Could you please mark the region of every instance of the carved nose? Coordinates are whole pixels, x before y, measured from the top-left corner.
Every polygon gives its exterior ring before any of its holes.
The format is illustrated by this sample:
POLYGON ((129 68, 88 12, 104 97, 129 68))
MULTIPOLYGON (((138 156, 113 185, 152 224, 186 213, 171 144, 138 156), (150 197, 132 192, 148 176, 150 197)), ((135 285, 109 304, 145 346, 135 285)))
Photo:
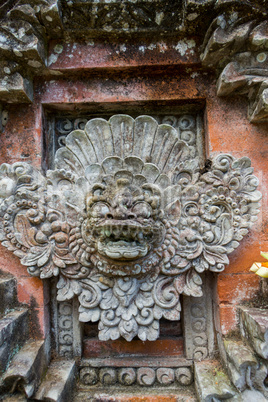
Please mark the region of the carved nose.
POLYGON ((106 214, 106 218, 109 219, 130 219, 128 220, 135 219, 137 215, 132 212, 125 209, 117 208, 117 209, 113 211, 106 214))

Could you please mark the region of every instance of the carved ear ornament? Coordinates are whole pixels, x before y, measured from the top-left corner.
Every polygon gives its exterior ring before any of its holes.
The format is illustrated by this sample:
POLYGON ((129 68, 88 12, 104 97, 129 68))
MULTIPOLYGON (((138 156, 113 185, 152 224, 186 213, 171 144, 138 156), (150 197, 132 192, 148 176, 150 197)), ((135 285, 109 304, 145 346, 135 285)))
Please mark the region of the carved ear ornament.
POLYGON ((130 341, 135 335, 144 340, 155 340, 159 335, 159 321, 161 317, 171 320, 178 320, 180 316, 180 295, 202 296, 200 273, 206 270, 221 272, 228 263, 227 255, 237 248, 259 211, 260 192, 256 190, 258 182, 247 156, 237 160, 230 155, 221 154, 213 158, 209 172, 201 173, 197 158, 191 158, 191 148, 183 141, 178 139, 177 131, 171 125, 159 124, 151 116, 140 116, 134 119, 126 115, 115 115, 107 121, 100 118, 89 120, 84 130, 75 130, 66 137, 66 145, 58 150, 55 157, 55 169, 47 172, 46 177, 26 163, 3 164, 0 168, 0 239, 3 245, 20 258, 22 265, 27 266, 28 272, 43 279, 58 276, 58 300, 63 301, 78 296, 80 321, 99 321, 99 336, 101 340, 116 339, 121 336, 130 341))

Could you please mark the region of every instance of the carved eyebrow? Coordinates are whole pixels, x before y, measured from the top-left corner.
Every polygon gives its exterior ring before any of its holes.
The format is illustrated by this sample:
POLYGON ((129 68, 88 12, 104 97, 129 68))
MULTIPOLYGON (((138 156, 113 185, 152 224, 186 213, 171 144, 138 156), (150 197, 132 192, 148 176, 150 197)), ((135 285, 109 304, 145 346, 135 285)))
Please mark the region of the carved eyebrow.
POLYGON ((86 203, 87 203, 87 207, 90 208, 92 207, 92 205, 98 202, 103 202, 107 205, 110 206, 109 201, 108 203, 107 198, 101 195, 100 196, 94 195, 93 195, 88 197, 86 203))

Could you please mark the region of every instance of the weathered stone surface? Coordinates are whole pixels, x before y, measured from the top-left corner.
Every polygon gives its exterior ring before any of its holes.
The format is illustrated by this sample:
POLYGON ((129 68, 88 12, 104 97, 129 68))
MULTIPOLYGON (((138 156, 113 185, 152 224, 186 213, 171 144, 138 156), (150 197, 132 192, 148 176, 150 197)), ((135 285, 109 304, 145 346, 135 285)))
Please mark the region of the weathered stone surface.
POLYGON ((147 367, 142 367, 137 370, 137 381, 139 385, 144 386, 152 386, 155 382, 156 378, 156 374, 154 369, 147 367))
POLYGON ((258 391, 254 390, 246 390, 240 394, 237 395, 230 400, 233 402, 247 402, 251 401, 258 402, 266 402, 267 400, 267 398, 258 391))
POLYGON ((268 399, 268 391, 267 382, 268 368, 268 364, 267 360, 265 361, 260 360, 259 363, 258 367, 254 376, 252 379, 252 383, 254 388, 255 389, 262 393, 263 396, 267 399, 268 399))
POLYGON ((242 335, 247 339, 248 339, 257 354, 263 358, 268 360, 268 318, 267 309, 251 308, 246 307, 242 306, 244 307, 239 307, 240 321, 240 326, 242 335))
POLYGON ((3 104, 0 104, 0 133, 2 132, 7 123, 8 118, 8 114, 7 110, 3 107, 3 104))
POLYGON ((178 383, 183 386, 187 386, 191 384, 193 381, 193 375, 192 368, 188 367, 180 367, 175 370, 175 376, 178 383))
POLYGON ((260 284, 261 292, 262 296, 266 299, 268 299, 268 282, 267 278, 260 278, 260 284))
POLYGON ((28 402, 28 399, 24 396, 20 394, 16 394, 16 393, 14 394, 9 396, 7 395, 8 396, 3 396, 2 401, 5 402, 28 402))
POLYGON ((135 383, 136 379, 136 371, 135 369, 130 367, 131 368, 121 368, 118 372, 118 378, 119 382, 123 385, 127 385, 129 386, 135 383))
POLYGON ((32 81, 27 78, 23 77, 20 73, 16 73, 9 76, 3 77, 0 84, 0 98, 2 102, 26 103, 33 101, 33 88, 32 81))
POLYGON ((169 385, 175 382, 175 373, 173 369, 169 368, 160 368, 156 370, 157 381, 161 384, 164 385, 169 385))
POLYGON ((36 391, 41 381, 41 378, 48 364, 47 357, 45 351, 45 345, 44 341, 39 341, 29 340, 14 357, 8 367, 2 379, 6 390, 14 392, 16 389, 22 392, 30 399, 36 391), (14 384, 17 387, 14 389, 14 384))
POLYGON ((101 368, 100 371, 99 375, 100 379, 100 382, 105 385, 114 385, 117 381, 117 373, 115 369, 111 368, 101 368))
POLYGON ((98 374, 98 370, 94 369, 96 368, 88 367, 84 367, 80 370, 79 374, 80 380, 82 384, 87 385, 93 385, 97 383, 99 379, 98 374))
POLYGON ((106 367, 118 367, 116 368, 125 367, 125 368, 130 367, 136 368, 143 367, 154 367, 158 368, 161 360, 161 367, 169 367, 176 368, 181 367, 185 368, 186 366, 190 371, 193 363, 191 359, 185 359, 184 357, 172 356, 163 356, 159 361, 159 356, 155 357, 150 357, 142 356, 138 355, 134 357, 128 356, 127 360, 124 353, 118 358, 118 352, 116 357, 112 357, 102 358, 104 357, 87 359, 83 358, 80 364, 81 367, 91 367, 95 368, 106 367))
POLYGON ((184 298, 183 320, 184 322, 184 336, 185 354, 187 358, 197 360, 202 360, 211 356, 214 349, 214 336, 212 312, 211 282, 206 277, 203 286, 203 296, 197 299, 190 297, 184 298))
MULTIPOLYGON (((248 158, 244 157, 238 160, 229 155, 222 154, 213 158, 210 171, 200 173, 200 163, 194 146, 179 138, 178 130, 168 124, 160 124, 151 116, 140 116, 135 119, 127 115, 114 115, 108 121, 100 118, 89 120, 83 130, 75 130, 66 136, 66 146, 59 148, 55 156, 55 170, 50 170, 45 177, 25 163, 16 163, 11 166, 3 164, 0 172, 2 205, 0 234, 3 245, 20 257, 22 264, 27 266, 30 274, 42 278, 59 277, 57 298, 59 302, 67 301, 77 296, 79 301, 79 321, 99 321, 99 340, 117 340, 121 336, 129 342, 137 335, 142 341, 158 339, 159 334, 159 321, 162 317, 171 321, 180 319, 180 295, 198 297, 202 295, 202 281, 200 275, 203 271, 222 272, 229 261, 227 255, 235 249, 256 218, 261 194, 256 190, 258 183, 248 158)), ((179 118, 178 125, 187 126, 190 138, 195 120, 186 115, 179 118)), ((203 327, 200 319, 194 324, 203 327)))
POLYGON ((32 88, 32 79, 33 75, 43 73, 46 69, 46 55, 47 41, 50 36, 57 37, 62 34, 59 12, 59 4, 58 0, 30 0, 27 2, 20 0, 16 2, 6 2, 1 6, 0 11, 1 28, 0 47, 1 64, 0 67, 0 97, 1 101, 20 103, 27 103, 33 101, 32 88))
POLYGON ((258 363, 255 357, 250 348, 245 345, 242 341, 237 341, 225 339, 224 341, 224 345, 227 355, 228 362, 227 363, 228 372, 233 383, 239 391, 243 391, 247 388, 252 388, 252 377, 254 377, 258 366, 258 363))
MULTIPOLYGON (((148 38, 160 38, 159 47, 165 50, 167 46, 162 39, 171 35, 179 39, 174 48, 173 56, 178 51, 182 56, 192 48, 192 36, 197 35, 202 42, 204 38, 204 50, 201 58, 205 67, 224 68, 231 60, 232 56, 244 50, 258 52, 266 49, 267 37, 267 21, 262 20, 266 18, 265 7, 268 1, 249 1, 227 0, 223 2, 212 0, 188 0, 174 5, 174 1, 158 0, 123 1, 118 0, 99 2, 80 0, 59 2, 59 0, 18 0, 15 4, 11 1, 3 4, 0 10, 1 30, 0 52, 3 64, 0 68, 0 100, 10 102, 32 102, 32 76, 49 73, 49 65, 57 61, 58 54, 62 53, 62 45, 56 45, 56 50, 47 61, 47 44, 51 38, 57 38, 86 41, 87 49, 91 49, 93 38, 104 40, 114 38, 118 41, 118 36, 128 39, 133 36, 141 38, 138 48, 144 53, 146 47, 153 49, 156 45, 147 43, 148 38)), ((244 86, 240 93, 249 92, 249 87, 255 87, 250 92, 250 119, 255 122, 267 120, 267 95, 263 89, 259 95, 252 74, 259 75, 259 80, 265 82, 265 68, 262 73, 250 70, 246 79, 248 86, 244 86)), ((233 77, 230 91, 233 93, 236 86, 237 77, 233 77)), ((125 43, 119 46, 125 49, 125 43)))
POLYGON ((9 310, 14 308, 17 304, 16 280, 13 278, 8 276, 4 276, 0 275, 0 314, 3 315, 9 310))
POLYGON ((74 387, 75 377, 75 362, 71 360, 67 361, 59 360, 51 363, 45 377, 41 383, 38 390, 34 396, 34 400, 42 401, 65 402, 72 402, 73 400, 74 387))
POLYGON ((247 18, 241 18, 246 12, 246 7, 236 11, 232 10, 223 12, 217 16, 210 26, 203 44, 203 51, 201 58, 203 65, 214 68, 221 72, 217 84, 217 92, 219 96, 235 95, 239 94, 243 95, 247 94, 249 102, 248 114, 250 121, 257 123, 268 120, 267 91, 268 82, 267 67, 268 20, 262 21, 261 14, 263 10, 261 5, 256 5, 257 14, 253 13, 249 13, 247 18))
POLYGON ((199 400, 203 402, 207 402, 215 400, 223 400, 232 398, 236 393, 234 389, 222 367, 219 362, 213 361, 207 361, 203 361, 194 363, 195 373, 195 386, 196 390, 199 400))
POLYGON ((159 389, 155 388, 154 390, 144 388, 140 389, 135 389, 135 391, 129 392, 123 391, 119 388, 113 386, 111 390, 104 389, 106 388, 95 390, 80 391, 76 394, 74 398, 74 402, 83 402, 87 401, 94 402, 98 401, 107 402, 174 402, 198 402, 194 392, 191 390, 167 390, 159 389))
POLYGON ((77 1, 63 3, 62 7, 63 21, 64 27, 67 31, 77 35, 82 34, 94 37, 99 36, 106 37, 117 34, 130 34, 135 35, 147 34, 147 36, 157 35, 167 33, 174 32, 178 33, 188 31, 192 33, 197 29, 201 30, 205 24, 204 17, 207 12, 212 8, 214 1, 210 0, 197 1, 193 0, 188 0, 184 2, 178 2, 175 8, 173 0, 141 0, 137 2, 116 0, 94 3, 91 1, 77 1))
POLYGON ((105 386, 109 386, 118 383, 125 386, 134 385, 138 385, 144 387, 156 386, 161 387, 161 386, 175 388, 179 386, 188 386, 193 383, 192 361, 181 358, 182 359, 172 357, 164 358, 147 358, 145 357, 127 358, 123 356, 119 358, 82 359, 80 365, 79 378, 80 376, 80 388, 84 389, 87 386, 91 386, 96 384, 105 386))
POLYGON ((9 361, 12 356, 12 353, 25 342, 28 336, 28 311, 24 309, 8 313, 5 317, 0 320, 0 373, 4 371, 9 361))

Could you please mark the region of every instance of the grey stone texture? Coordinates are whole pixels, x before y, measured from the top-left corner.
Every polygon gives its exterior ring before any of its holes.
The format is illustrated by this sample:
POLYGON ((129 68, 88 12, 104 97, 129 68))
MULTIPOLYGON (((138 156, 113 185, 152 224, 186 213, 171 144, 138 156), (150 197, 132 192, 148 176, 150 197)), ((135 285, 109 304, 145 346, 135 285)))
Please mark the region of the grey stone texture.
POLYGON ((24 393, 29 399, 36 392, 41 380, 41 378, 44 374, 48 364, 47 357, 45 351, 45 342, 42 340, 38 341, 32 340, 28 340, 14 357, 8 367, 2 378, 4 385, 4 387, 8 392, 17 389, 24 393), (16 384, 16 388, 14 388, 14 384, 16 384))
POLYGON ((188 38, 197 35, 203 44, 200 59, 204 68, 214 69, 220 75, 217 86, 219 96, 242 94, 247 94, 249 102, 248 114, 251 121, 256 123, 266 121, 268 116, 267 73, 267 0, 226 0, 221 2, 214 0, 187 0, 175 3, 171 0, 109 1, 93 2, 89 0, 85 1, 35 0, 20 0, 16 2, 8 1, 0 6, 1 35, 0 48, 0 102, 25 103, 33 102, 33 77, 37 75, 48 74, 47 50, 50 39, 67 38, 73 41, 77 39, 98 38, 102 40, 121 37, 127 38, 137 36, 160 38, 166 35, 172 35, 177 38, 188 38))
POLYGON ((242 335, 249 341, 256 352, 259 356, 265 359, 268 359, 268 313, 267 309, 241 307, 239 308, 240 320, 240 326, 242 335))
POLYGON ((252 385, 252 381, 251 376, 255 374, 258 366, 258 362, 250 348, 244 345, 242 341, 226 340, 225 339, 224 344, 226 350, 228 361, 227 368, 228 366, 228 372, 233 383, 239 391, 243 391, 247 388, 250 388, 252 385))
POLYGON ((219 401, 232 398, 236 395, 236 392, 228 377, 220 363, 218 361, 208 360, 203 361, 194 363, 195 375, 195 386, 198 398, 200 402, 208 402, 219 401))
POLYGON ((64 402, 73 402, 73 395, 75 388, 75 372, 76 368, 75 363, 73 360, 66 361, 62 360, 58 360, 51 363, 47 372, 38 390, 32 399, 39 401, 64 402))
POLYGON ((22 346, 25 341, 27 340, 29 331, 28 326, 28 311, 25 309, 15 311, 11 312, 4 316, 0 321, 0 373, 2 373, 5 369, 10 360, 12 353, 14 354, 18 348, 22 346))
POLYGON ((2 316, 12 309, 18 305, 17 298, 17 287, 16 280, 13 278, 6 275, 1 275, 0 278, 0 316, 2 316))

